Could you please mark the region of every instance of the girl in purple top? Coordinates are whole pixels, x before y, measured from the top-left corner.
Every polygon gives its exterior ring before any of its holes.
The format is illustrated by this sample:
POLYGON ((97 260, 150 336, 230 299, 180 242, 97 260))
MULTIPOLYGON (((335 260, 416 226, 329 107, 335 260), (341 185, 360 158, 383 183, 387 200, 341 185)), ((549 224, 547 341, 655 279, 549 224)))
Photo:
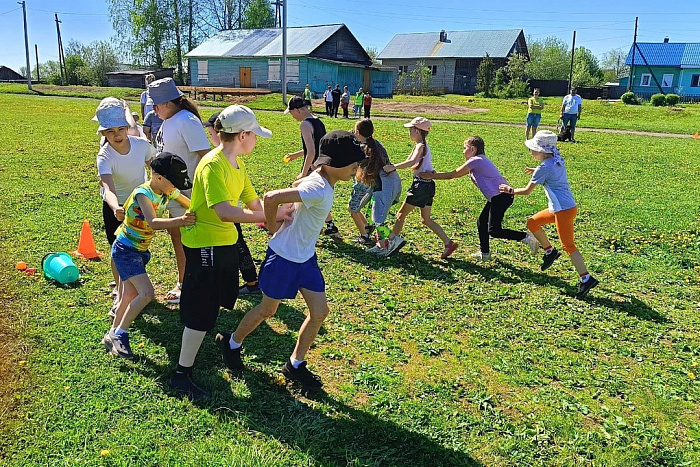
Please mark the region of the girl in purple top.
POLYGON ((522 242, 529 245, 532 253, 536 253, 539 245, 533 234, 503 228, 502 223, 505 212, 513 202, 513 195, 499 192, 499 185, 506 183, 504 178, 495 166, 486 156, 484 152, 485 146, 484 140, 478 136, 474 136, 467 139, 464 143, 464 154, 466 161, 463 165, 451 172, 421 172, 420 177, 426 179, 450 179, 462 177, 469 174, 471 179, 484 196, 487 201, 477 221, 477 225, 480 244, 480 252, 471 255, 481 261, 487 261, 491 259, 489 237, 502 238, 522 242))

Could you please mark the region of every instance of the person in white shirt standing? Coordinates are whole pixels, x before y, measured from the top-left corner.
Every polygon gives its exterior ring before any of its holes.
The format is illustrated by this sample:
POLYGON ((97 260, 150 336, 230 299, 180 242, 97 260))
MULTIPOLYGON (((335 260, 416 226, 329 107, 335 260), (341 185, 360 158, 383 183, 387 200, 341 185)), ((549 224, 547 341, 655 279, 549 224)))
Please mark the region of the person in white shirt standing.
POLYGON ((572 87, 569 95, 565 96, 563 100, 560 115, 564 126, 570 125, 571 129, 571 141, 576 143, 574 136, 577 121, 580 120, 582 108, 582 99, 576 92, 576 88, 572 87))
POLYGON ((151 82, 155 81, 155 76, 149 73, 145 77, 146 90, 142 92, 140 97, 141 111, 141 118, 145 121, 146 116, 153 108, 153 101, 150 97, 148 91, 148 86, 151 82))
MULTIPOLYGON (((172 78, 164 78, 149 83, 149 94, 153 101, 155 113, 164 121, 155 137, 155 146, 158 152, 169 152, 179 156, 186 162, 189 179, 194 179, 194 172, 201 158, 209 152, 211 147, 205 131, 202 125, 201 118, 195 104, 182 95, 172 78)), ((186 260, 179 228, 167 229, 171 237, 176 257, 178 272, 178 283, 167 295, 166 302, 172 304, 178 304, 180 300, 181 285, 184 278, 186 260)), ((167 205, 171 217, 178 217, 184 215, 185 209, 177 203, 172 202, 167 205)), ((182 192, 188 198, 192 195, 188 189, 182 192)))

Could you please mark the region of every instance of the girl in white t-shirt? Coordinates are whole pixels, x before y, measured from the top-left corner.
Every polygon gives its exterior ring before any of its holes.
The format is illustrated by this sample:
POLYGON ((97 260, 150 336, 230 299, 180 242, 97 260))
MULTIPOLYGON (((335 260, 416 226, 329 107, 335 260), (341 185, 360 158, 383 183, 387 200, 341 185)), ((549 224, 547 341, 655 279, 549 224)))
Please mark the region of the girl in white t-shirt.
MULTIPOLYGON (((211 147, 205 131, 202 124, 200 115, 194 103, 187 98, 180 92, 172 78, 165 78, 151 82, 148 86, 148 93, 154 104, 154 111, 163 122, 155 138, 155 146, 158 152, 168 152, 177 155, 185 161, 188 171, 188 176, 193 180, 195 170, 201 158, 209 152, 211 147)), ((178 304, 180 300, 181 285, 184 278, 185 268, 185 256, 179 228, 168 229, 174 249, 178 271, 178 284, 166 295, 166 301, 171 304, 178 304)), ((171 202, 168 207, 171 217, 182 216, 186 210, 177 203, 171 202)), ((191 197, 191 191, 187 190, 182 193, 187 197, 191 197)))
MULTIPOLYGON (((145 168, 155 156, 155 149, 144 139, 138 138, 127 134, 129 126, 122 102, 115 98, 104 98, 98 106, 93 120, 97 120, 99 124, 98 132, 105 140, 97 155, 96 161, 100 183, 100 190, 103 201, 103 219, 108 242, 111 246, 115 239, 115 232, 124 219, 124 210, 122 206, 134 189, 145 182, 147 178, 145 168)), ((120 282, 118 273, 112 261, 112 270, 118 296, 120 282)))
POLYGON ((431 125, 430 121, 422 117, 416 117, 410 122, 403 125, 409 129, 410 138, 415 144, 411 153, 405 161, 394 165, 395 169, 411 168, 413 172, 413 182, 407 193, 407 197, 397 214, 396 221, 389 238, 384 247, 386 252, 381 256, 390 256, 404 246, 406 242, 400 235, 406 220, 407 215, 417 207, 420 208, 422 223, 431 229, 442 241, 444 245, 444 249, 440 259, 447 259, 457 248, 458 244, 449 238, 439 224, 431 218, 432 201, 435 195, 435 183, 431 180, 424 180, 418 175, 422 172, 434 172, 431 153, 426 141, 431 125))

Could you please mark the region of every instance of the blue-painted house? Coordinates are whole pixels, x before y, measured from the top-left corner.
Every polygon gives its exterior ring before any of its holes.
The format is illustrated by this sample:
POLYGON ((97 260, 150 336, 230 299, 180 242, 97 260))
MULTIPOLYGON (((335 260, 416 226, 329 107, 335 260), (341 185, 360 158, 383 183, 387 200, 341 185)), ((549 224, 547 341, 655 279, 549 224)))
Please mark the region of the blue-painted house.
MULTIPOLYGON (((671 43, 666 39, 661 43, 637 43, 639 49, 631 48, 625 63, 628 67, 634 65, 631 89, 635 94, 647 98, 653 94, 661 92, 665 94, 673 93, 685 98, 700 97, 700 43, 671 43)), ((627 87, 630 77, 620 78, 620 86, 627 87)))
MULTIPOLYGON (((351 93, 362 87, 376 97, 389 97, 392 92, 392 68, 372 65, 372 60, 362 46, 344 24, 304 27, 291 27, 287 29, 287 90, 292 93, 301 93, 307 83, 316 95, 320 95, 330 86, 348 86, 351 93)), ((267 88, 281 92, 282 29, 277 28, 265 29, 229 30, 218 33, 188 53, 190 80, 192 86, 239 87, 267 88)))

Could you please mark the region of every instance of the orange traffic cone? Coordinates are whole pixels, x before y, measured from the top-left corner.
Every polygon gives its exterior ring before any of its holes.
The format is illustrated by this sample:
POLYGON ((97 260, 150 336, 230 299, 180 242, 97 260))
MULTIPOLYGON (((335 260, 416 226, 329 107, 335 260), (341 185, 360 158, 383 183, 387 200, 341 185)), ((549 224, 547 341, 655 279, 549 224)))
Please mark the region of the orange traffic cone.
POLYGON ((82 224, 77 250, 72 252, 73 255, 86 259, 94 259, 100 257, 101 253, 96 250, 89 222, 88 220, 84 220, 82 224))

